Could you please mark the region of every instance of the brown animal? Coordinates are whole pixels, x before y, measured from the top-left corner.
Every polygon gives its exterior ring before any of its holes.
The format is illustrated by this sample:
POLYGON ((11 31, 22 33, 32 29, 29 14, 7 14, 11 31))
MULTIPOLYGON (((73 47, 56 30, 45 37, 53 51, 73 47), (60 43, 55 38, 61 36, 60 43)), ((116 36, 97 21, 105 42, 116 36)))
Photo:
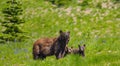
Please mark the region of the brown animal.
POLYGON ((55 55, 56 56, 56 60, 57 59, 64 57, 65 53, 65 48, 69 41, 70 37, 68 36, 70 36, 70 32, 64 32, 60 30, 60 35, 56 38, 43 38, 39 39, 34 43, 33 48, 33 59, 38 59, 39 58, 44 59, 47 57, 45 56, 55 55))
POLYGON ((82 46, 78 45, 79 48, 67 47, 66 50, 66 54, 79 54, 83 56, 84 58, 85 54, 85 44, 82 46))

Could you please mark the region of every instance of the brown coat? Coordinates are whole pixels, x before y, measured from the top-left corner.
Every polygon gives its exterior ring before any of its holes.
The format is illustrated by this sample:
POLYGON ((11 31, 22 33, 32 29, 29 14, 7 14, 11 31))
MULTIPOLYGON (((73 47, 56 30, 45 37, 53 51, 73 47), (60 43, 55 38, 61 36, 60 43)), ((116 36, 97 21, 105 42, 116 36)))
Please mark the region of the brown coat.
POLYGON ((40 58, 43 59, 47 57, 45 56, 55 55, 57 59, 64 57, 65 53, 65 48, 69 41, 69 34, 71 33, 67 32, 64 32, 60 31, 60 36, 56 38, 42 38, 37 40, 33 45, 33 58, 36 59, 40 58))

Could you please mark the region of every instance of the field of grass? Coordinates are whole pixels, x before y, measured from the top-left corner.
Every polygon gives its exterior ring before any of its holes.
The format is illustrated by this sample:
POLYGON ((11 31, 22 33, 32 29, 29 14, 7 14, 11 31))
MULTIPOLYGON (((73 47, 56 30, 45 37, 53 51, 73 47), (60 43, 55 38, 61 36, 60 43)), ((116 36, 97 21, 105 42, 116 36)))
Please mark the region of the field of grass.
MULTIPOLYGON (((118 0, 88 0, 89 4, 84 6, 80 5, 83 0, 72 0, 73 2, 68 4, 61 7, 57 7, 56 5, 52 5, 50 2, 42 0, 21 0, 23 4, 23 6, 24 12, 22 17, 26 18, 26 23, 21 25, 21 28, 27 32, 29 33, 25 34, 31 37, 27 40, 23 42, 8 42, 5 44, 0 44, 0 66, 41 66, 39 65, 46 66, 120 66, 120 2, 115 3, 113 2, 118 0), (33 60, 32 55, 32 47, 34 42, 38 39, 44 37, 55 37, 59 35, 59 31, 60 29, 64 31, 70 31, 70 41, 68 45, 77 48, 79 43, 81 45, 86 44, 86 47, 85 52, 86 56, 84 58, 78 55, 68 55, 62 59, 56 60, 55 56, 51 56, 47 57, 44 61, 38 60, 33 60)), ((1 11, 5 4, 6 0, 0 0, 0 19, 4 18, 1 12, 1 11)), ((0 26, 0 32, 4 29, 0 26)))

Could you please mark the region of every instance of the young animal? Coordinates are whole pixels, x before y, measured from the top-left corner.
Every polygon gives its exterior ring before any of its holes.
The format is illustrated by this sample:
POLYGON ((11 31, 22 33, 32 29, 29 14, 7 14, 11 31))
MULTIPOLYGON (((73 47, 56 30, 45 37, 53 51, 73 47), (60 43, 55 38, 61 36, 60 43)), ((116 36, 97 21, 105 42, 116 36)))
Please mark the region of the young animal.
POLYGON ((56 60, 57 59, 64 57, 65 53, 65 48, 69 41, 70 37, 70 32, 64 32, 60 30, 60 35, 56 38, 42 38, 37 40, 33 45, 33 59, 38 59, 39 58, 44 59, 47 57, 45 56, 55 55, 56 56, 56 60))
POLYGON ((83 56, 84 58, 85 54, 85 44, 82 46, 78 45, 79 48, 67 47, 66 54, 79 54, 83 56))

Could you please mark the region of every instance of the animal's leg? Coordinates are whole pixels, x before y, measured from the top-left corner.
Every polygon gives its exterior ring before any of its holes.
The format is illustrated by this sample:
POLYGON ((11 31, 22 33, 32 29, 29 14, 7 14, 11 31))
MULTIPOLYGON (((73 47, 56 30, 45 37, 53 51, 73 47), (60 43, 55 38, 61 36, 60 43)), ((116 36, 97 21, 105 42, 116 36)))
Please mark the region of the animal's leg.
POLYGON ((61 54, 62 59, 65 55, 65 51, 64 50, 61 54))
POLYGON ((43 60, 47 57, 46 56, 42 54, 43 55, 39 55, 39 57, 42 61, 43 60))
POLYGON ((39 55, 38 57, 38 54, 33 54, 33 58, 34 60, 38 59, 39 55))
POLYGON ((35 60, 39 58, 39 46, 34 46, 33 49, 33 59, 35 59, 35 60))
POLYGON ((56 58, 56 59, 60 59, 61 57, 61 52, 59 51, 55 54, 56 58))

